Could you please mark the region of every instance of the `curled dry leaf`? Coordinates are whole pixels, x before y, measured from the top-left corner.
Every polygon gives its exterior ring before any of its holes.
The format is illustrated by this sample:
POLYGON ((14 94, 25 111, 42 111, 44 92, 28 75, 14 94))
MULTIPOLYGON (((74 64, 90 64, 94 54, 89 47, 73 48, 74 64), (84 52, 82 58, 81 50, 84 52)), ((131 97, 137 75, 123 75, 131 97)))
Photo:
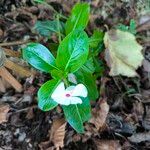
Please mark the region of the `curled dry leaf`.
POLYGON ((65 132, 66 123, 64 119, 57 119, 53 121, 52 127, 50 133, 50 141, 52 141, 53 142, 55 147, 56 147, 56 149, 62 148, 64 146, 64 142, 65 132))
POLYGON ((95 140, 95 143, 97 147, 97 150, 121 150, 121 146, 119 142, 120 141, 114 140, 95 140))
POLYGON ((7 114, 10 109, 9 105, 0 105, 0 124, 6 122, 7 122, 7 114))
POLYGON ((137 74, 135 71, 138 67, 142 65, 143 56, 141 52, 142 48, 142 46, 138 44, 134 35, 128 32, 126 32, 118 30, 111 30, 107 32, 106 31, 104 38, 104 43, 106 48, 105 53, 105 60, 106 60, 108 65, 110 68, 110 73, 109 73, 111 76, 122 75, 129 77, 133 77, 138 75, 137 74))
POLYGON ((103 100, 99 100, 98 104, 98 108, 95 108, 92 113, 93 114, 91 119, 90 122, 90 123, 94 124, 97 130, 100 130, 105 124, 106 120, 109 110, 109 106, 106 101, 106 99, 101 99, 103 100))

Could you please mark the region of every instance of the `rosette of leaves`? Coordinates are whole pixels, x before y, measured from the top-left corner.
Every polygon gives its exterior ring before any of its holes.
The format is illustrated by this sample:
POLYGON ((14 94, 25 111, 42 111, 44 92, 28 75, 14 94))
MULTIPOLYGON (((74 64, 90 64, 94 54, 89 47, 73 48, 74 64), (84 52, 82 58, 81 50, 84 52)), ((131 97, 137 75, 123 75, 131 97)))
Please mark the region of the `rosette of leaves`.
MULTIPOLYGON (((55 57, 44 45, 37 43, 30 43, 24 48, 22 52, 23 54, 23 58, 29 62, 33 67, 43 72, 50 73, 53 79, 48 81, 42 85, 38 92, 38 105, 40 109, 44 111, 48 111, 54 108, 58 105, 51 97, 52 94, 58 85, 63 81, 67 84, 73 85, 74 83, 73 81, 68 79, 68 75, 72 74, 76 83, 82 83, 87 87, 88 91, 88 97, 82 99, 84 103, 80 104, 66 106, 62 106, 66 119, 68 122, 77 132, 82 133, 84 130, 83 123, 89 120, 91 116, 90 100, 96 100, 98 97, 98 92, 96 82, 96 77, 94 74, 96 69, 95 66, 95 62, 99 64, 96 58, 102 47, 103 39, 103 33, 97 30, 95 31, 93 35, 89 38, 87 34, 84 30, 86 28, 89 18, 90 8, 87 3, 77 3, 72 10, 71 15, 66 22, 64 26, 65 32, 62 32, 63 36, 66 36, 59 44, 57 51, 57 55, 55 57)), ((45 23, 43 27, 40 23, 40 32, 44 31, 44 35, 49 35, 44 30, 46 26, 47 30, 51 25, 46 25, 45 23)), ((98 64, 97 67, 101 68, 98 64)))

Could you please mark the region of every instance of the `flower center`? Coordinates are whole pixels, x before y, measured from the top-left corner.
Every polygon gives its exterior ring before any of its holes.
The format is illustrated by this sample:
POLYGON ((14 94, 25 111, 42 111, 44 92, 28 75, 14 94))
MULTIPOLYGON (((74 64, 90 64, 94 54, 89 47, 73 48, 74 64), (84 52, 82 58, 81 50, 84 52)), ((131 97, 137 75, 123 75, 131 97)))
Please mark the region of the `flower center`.
POLYGON ((70 97, 71 95, 70 94, 66 94, 66 97, 70 97))

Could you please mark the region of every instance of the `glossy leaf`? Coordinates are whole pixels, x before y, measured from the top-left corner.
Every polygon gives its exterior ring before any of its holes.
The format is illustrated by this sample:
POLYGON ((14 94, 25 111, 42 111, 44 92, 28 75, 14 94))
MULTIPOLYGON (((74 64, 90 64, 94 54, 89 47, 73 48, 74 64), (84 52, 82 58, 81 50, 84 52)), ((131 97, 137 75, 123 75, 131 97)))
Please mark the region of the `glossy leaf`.
POLYGON ((91 116, 91 109, 90 105, 89 100, 88 98, 84 99, 83 98, 83 103, 81 104, 76 105, 62 106, 63 108, 64 113, 67 120, 70 125, 79 133, 83 133, 84 131, 83 122, 84 124, 84 122, 89 120, 91 116))
POLYGON ((48 49, 44 46, 38 43, 30 43, 24 48, 23 49, 23 58, 28 61, 31 65, 37 69, 38 69, 45 72, 50 72, 51 70, 56 68, 55 65, 55 59, 54 57, 48 49))
POLYGON ((44 84, 42 86, 39 90, 38 93, 38 106, 41 110, 46 111, 48 111, 54 108, 58 105, 51 97, 51 95, 60 82, 60 80, 57 80, 53 79, 49 81, 48 81, 44 84))
POLYGON ((56 63, 57 67, 66 72, 74 72, 80 68, 86 61, 88 56, 89 48, 88 37, 86 33, 84 31, 80 30, 76 30, 72 32, 60 43, 57 54, 56 63))
POLYGON ((67 21, 66 24, 65 28, 66 30, 66 34, 69 34, 70 32, 75 30, 76 29, 85 29, 85 27, 86 27, 89 20, 90 6, 86 3, 77 3, 73 8, 71 14, 71 15, 67 21))
POLYGON ((63 22, 60 22, 59 20, 59 25, 57 21, 58 20, 50 21, 52 20, 48 20, 44 21, 37 21, 34 27, 34 28, 40 35, 44 36, 49 37, 54 33, 60 34, 59 33, 59 32, 62 33, 64 32, 64 26, 63 22))

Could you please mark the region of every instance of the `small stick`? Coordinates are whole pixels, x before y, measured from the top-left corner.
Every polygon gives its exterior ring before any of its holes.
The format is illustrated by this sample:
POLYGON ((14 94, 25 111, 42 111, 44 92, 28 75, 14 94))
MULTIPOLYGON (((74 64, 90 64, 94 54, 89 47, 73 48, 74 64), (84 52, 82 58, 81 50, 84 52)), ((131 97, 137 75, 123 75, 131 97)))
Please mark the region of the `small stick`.
POLYGON ((15 91, 22 92, 23 89, 21 84, 10 74, 6 68, 2 66, 1 68, 0 66, 0 76, 3 78, 9 83, 17 90, 15 91))
POLYGON ((25 69, 21 66, 7 59, 6 58, 4 65, 5 67, 10 69, 18 73, 18 75, 19 73, 21 77, 28 77, 34 74, 35 73, 33 73, 30 71, 26 69, 25 69))
POLYGON ((20 45, 28 43, 30 41, 14 41, 16 42, 12 42, 0 43, 0 47, 5 46, 9 46, 20 45))

